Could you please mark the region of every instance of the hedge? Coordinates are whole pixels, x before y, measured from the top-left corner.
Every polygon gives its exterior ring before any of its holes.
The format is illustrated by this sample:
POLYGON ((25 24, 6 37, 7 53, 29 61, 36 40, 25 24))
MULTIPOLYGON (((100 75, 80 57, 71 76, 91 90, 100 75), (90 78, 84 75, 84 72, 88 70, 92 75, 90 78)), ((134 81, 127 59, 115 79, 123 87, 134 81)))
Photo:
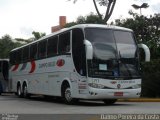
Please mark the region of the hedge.
POLYGON ((160 60, 151 60, 153 61, 143 63, 141 64, 142 72, 142 97, 150 97, 154 98, 156 97, 160 97, 160 60))

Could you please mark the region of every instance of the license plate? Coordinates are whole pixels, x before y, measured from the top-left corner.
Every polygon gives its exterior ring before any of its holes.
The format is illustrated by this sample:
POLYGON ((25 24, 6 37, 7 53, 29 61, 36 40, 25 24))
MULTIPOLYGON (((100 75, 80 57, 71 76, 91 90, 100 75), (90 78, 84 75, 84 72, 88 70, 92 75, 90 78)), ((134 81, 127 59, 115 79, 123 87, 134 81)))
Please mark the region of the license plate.
POLYGON ((123 92, 114 92, 114 96, 123 96, 123 92))

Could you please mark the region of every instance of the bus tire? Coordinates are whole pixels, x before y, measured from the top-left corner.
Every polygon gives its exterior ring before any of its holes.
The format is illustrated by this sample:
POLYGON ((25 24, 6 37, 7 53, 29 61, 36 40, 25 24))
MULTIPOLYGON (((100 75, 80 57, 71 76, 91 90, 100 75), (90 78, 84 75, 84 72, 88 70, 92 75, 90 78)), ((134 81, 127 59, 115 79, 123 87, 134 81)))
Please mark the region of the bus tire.
POLYGON ((67 84, 68 85, 64 85, 62 91, 63 89, 62 94, 62 96, 65 103, 68 104, 74 104, 79 101, 77 100, 79 99, 75 99, 71 97, 71 90, 69 85, 67 84))
POLYGON ((118 99, 106 99, 102 101, 107 105, 110 105, 114 104, 117 100, 118 99))
POLYGON ((24 84, 23 87, 23 97, 26 98, 30 98, 30 94, 28 92, 28 88, 26 84, 24 84))
POLYGON ((22 98, 23 96, 22 90, 20 85, 18 85, 17 88, 17 93, 18 97, 22 98))

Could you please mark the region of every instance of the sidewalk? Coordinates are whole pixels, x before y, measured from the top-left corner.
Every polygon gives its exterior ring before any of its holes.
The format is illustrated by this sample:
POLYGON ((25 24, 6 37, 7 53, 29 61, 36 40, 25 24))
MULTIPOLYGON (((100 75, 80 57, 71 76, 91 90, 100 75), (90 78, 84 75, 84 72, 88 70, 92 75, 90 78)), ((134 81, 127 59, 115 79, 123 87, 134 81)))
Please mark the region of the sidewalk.
POLYGON ((160 98, 135 98, 133 99, 118 99, 118 102, 160 102, 160 98))

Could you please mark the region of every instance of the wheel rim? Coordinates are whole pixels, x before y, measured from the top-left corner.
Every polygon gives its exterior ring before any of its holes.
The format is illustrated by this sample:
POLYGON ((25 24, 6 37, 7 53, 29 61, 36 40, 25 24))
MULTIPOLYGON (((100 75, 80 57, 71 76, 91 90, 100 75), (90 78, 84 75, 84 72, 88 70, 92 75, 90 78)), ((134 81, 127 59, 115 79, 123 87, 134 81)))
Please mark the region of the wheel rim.
POLYGON ((21 94, 21 89, 19 85, 18 90, 18 96, 22 95, 21 94))
POLYGON ((68 87, 65 91, 65 99, 69 102, 72 100, 71 93, 70 87, 69 89, 68 87))
POLYGON ((27 94, 27 86, 25 86, 24 89, 24 95, 26 98, 27 94))

